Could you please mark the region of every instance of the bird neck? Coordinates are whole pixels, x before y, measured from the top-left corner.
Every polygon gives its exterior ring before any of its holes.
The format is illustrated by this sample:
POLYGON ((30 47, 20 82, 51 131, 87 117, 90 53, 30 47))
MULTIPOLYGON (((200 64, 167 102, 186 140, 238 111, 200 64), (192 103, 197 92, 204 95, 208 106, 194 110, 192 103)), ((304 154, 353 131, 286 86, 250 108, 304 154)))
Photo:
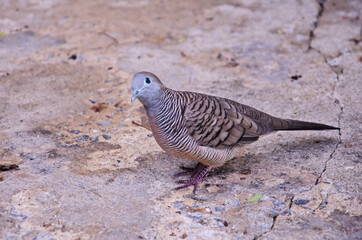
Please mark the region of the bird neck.
POLYGON ((163 101, 164 101, 168 94, 167 93, 169 89, 168 90, 165 86, 164 88, 162 88, 156 93, 148 96, 147 98, 139 97, 139 99, 144 106, 148 115, 156 115, 160 105, 162 105, 163 101))

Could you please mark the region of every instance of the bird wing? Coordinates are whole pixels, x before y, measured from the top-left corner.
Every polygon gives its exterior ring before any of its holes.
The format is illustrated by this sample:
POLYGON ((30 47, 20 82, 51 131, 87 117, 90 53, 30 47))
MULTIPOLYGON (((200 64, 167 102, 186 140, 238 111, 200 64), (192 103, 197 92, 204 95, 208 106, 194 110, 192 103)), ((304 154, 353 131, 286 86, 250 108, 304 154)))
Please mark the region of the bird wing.
POLYGON ((233 101, 221 98, 204 95, 198 95, 192 99, 185 109, 184 116, 186 120, 185 125, 191 137, 195 139, 198 144, 209 147, 222 148, 229 147, 234 145, 250 143, 255 141, 263 134, 271 132, 267 125, 245 113, 244 107, 248 108, 246 112, 251 109, 257 111, 253 114, 259 115, 261 112, 233 101))

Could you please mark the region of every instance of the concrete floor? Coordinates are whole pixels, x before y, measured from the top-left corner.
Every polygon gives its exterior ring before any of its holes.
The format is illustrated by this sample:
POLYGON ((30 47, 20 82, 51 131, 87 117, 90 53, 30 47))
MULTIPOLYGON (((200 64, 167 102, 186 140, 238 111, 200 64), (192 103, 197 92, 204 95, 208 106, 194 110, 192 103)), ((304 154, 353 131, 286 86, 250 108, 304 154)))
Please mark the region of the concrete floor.
POLYGON ((309 0, 270 1, 252 0, 154 1, 17 0, 1 2, 0 10, 0 239, 362 239, 361 177, 362 75, 362 4, 359 0, 318 2, 309 0), (161 150, 148 130, 132 123, 148 124, 142 105, 137 101, 132 106, 130 83, 133 74, 143 70, 154 72, 169 88, 195 91, 229 98, 254 107, 275 116, 319 122, 340 127, 340 131, 306 132, 280 132, 269 135, 241 150, 240 156, 213 172, 193 196, 191 188, 180 191, 172 190, 177 186, 172 175, 182 166, 194 166, 193 162, 168 155, 161 150), (261 200, 248 202, 256 194, 262 194, 261 200))

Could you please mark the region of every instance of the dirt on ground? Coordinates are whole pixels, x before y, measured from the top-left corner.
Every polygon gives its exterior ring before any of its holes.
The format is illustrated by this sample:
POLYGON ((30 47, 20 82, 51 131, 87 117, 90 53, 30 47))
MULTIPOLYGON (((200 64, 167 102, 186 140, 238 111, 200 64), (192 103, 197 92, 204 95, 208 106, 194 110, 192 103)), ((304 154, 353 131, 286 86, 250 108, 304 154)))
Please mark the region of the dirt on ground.
POLYGON ((362 4, 359 0, 341 1, 292 0, 288 1, 234 0, 171 1, 159 0, 142 1, 120 0, 107 1, 13 0, 0 3, 0 239, 362 239, 361 177, 362 109, 362 4), (149 130, 140 126, 148 126, 147 117, 140 102, 131 103, 132 92, 130 86, 132 75, 140 71, 150 71, 156 74, 166 86, 178 90, 194 91, 228 98, 254 107, 275 116, 317 122, 340 127, 339 131, 309 131, 273 133, 241 149, 240 155, 212 172, 194 195, 191 188, 175 191, 177 185, 173 176, 181 166, 195 166, 195 162, 170 156, 158 146, 149 130))

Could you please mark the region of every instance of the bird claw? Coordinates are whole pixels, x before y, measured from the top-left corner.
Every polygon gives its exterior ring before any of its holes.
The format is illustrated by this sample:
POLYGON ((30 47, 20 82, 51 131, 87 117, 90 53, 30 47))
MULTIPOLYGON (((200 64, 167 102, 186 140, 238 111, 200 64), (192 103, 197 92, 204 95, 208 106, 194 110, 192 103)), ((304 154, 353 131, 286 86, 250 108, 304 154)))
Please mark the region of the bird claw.
POLYGON ((175 190, 178 190, 189 187, 190 186, 194 184, 190 183, 187 183, 189 184, 186 184, 176 187, 175 190))
MULTIPOLYGON (((207 178, 208 172, 213 168, 209 166, 205 166, 199 163, 198 163, 196 167, 192 169, 193 168, 187 168, 188 171, 175 174, 176 178, 177 176, 181 176, 191 174, 191 175, 190 179, 184 180, 179 180, 175 182, 182 184, 185 184, 175 188, 175 190, 178 190, 186 188, 190 186, 194 185, 193 194, 195 194, 199 182, 200 182, 207 178)), ((185 170, 187 169, 184 167, 180 167, 185 170)))

